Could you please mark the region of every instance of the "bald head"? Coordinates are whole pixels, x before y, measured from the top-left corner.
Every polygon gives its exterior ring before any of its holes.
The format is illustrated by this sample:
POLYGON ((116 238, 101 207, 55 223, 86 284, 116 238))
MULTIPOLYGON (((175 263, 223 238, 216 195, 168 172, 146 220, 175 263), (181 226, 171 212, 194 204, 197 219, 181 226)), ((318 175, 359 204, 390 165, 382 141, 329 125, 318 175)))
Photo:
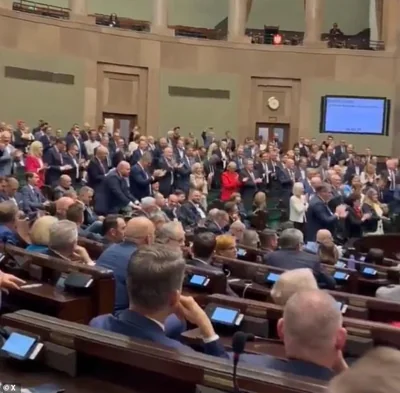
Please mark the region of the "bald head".
POLYGON ((108 149, 104 146, 100 145, 96 150, 96 156, 100 161, 105 160, 108 154, 108 149))
POLYGON ((329 240, 332 241, 334 240, 330 231, 325 229, 322 229, 318 231, 316 235, 316 242, 318 243, 322 243, 329 240))
POLYGON ((283 317, 278 323, 278 331, 280 336, 284 341, 287 358, 294 357, 298 359, 305 360, 331 368, 335 362, 337 357, 337 351, 343 349, 346 341, 346 331, 342 326, 342 316, 338 306, 334 298, 322 290, 299 291, 289 298, 284 309, 283 317))
POLYGON ((128 177, 130 172, 130 164, 126 161, 122 161, 118 164, 117 169, 117 171, 124 177, 128 177))
POLYGON ((68 197, 62 197, 56 201, 56 212, 57 218, 61 219, 59 220, 66 219, 66 213, 69 207, 73 204, 74 204, 74 200, 72 198, 68 197))
POLYGON ((154 225, 148 218, 144 217, 135 217, 128 221, 125 231, 125 239, 134 243, 138 245, 149 244, 153 242, 155 234, 155 229, 154 225))

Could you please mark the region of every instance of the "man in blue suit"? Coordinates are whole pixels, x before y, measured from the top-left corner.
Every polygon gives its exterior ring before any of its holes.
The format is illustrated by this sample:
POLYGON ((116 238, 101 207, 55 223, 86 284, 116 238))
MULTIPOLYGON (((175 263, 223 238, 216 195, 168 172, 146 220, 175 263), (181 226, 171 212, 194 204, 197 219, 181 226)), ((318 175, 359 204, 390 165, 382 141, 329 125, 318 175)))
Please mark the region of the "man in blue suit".
POLYGON ((152 195, 151 184, 157 182, 159 177, 164 176, 166 172, 163 170, 155 170, 152 176, 150 173, 150 168, 152 164, 153 159, 151 153, 147 152, 144 152, 140 159, 132 168, 130 174, 130 189, 131 193, 136 199, 141 200, 141 199, 152 195))
POLYGON ((70 133, 69 132, 66 138, 66 140, 67 148, 71 145, 76 145, 78 149, 77 154, 78 163, 81 160, 87 160, 88 158, 86 147, 80 133, 80 129, 78 125, 74 125, 70 133))
POLYGON ((335 212, 331 211, 327 204, 332 197, 331 186, 327 182, 315 188, 316 193, 310 201, 309 206, 306 213, 307 219, 306 234, 307 242, 315 241, 317 232, 321 229, 327 229, 334 234, 338 223, 340 219, 344 219, 347 215, 346 208, 342 205, 337 206, 335 212))
POLYGON ((286 270, 292 270, 300 268, 307 268, 311 269, 319 285, 322 287, 330 289, 334 289, 336 284, 334 278, 325 273, 317 256, 306 252, 302 251, 303 239, 302 231, 292 228, 283 231, 279 239, 279 243, 280 249, 264 256, 264 263, 269 266, 280 268, 286 270))
POLYGON ((64 161, 63 155, 65 151, 66 145, 65 141, 59 137, 55 142, 55 145, 47 150, 42 160, 47 164, 46 179, 46 184, 52 186, 56 186, 61 175, 66 171, 70 170, 71 167, 65 164, 64 161))
POLYGON ((155 244, 150 246, 142 246, 130 259, 127 271, 127 284, 129 295, 129 308, 116 315, 105 315, 97 317, 90 322, 90 326, 100 328, 157 344, 182 352, 194 352, 191 348, 167 336, 168 322, 168 316, 175 313, 198 327, 203 338, 203 347, 206 354, 221 357, 228 357, 214 329, 209 318, 193 298, 180 295, 185 274, 185 263, 180 250, 167 247, 161 244, 155 244))
POLYGON ((99 211, 97 213, 108 214, 118 214, 120 210, 128 207, 131 208, 135 208, 137 200, 130 192, 128 182, 130 171, 130 164, 125 161, 121 161, 118 165, 115 171, 109 173, 104 180, 104 187, 103 192, 100 192, 96 197, 105 199, 105 212, 99 211))
POLYGON ((21 190, 23 209, 24 213, 29 215, 35 213, 39 210, 43 210, 47 202, 45 198, 40 190, 37 186, 39 179, 38 174, 27 172, 26 175, 26 180, 27 184, 21 190))
POLYGON ((16 231, 16 225, 18 212, 18 208, 15 203, 10 200, 0 203, 0 243, 8 243, 14 245, 18 245, 19 241, 18 235, 16 231))

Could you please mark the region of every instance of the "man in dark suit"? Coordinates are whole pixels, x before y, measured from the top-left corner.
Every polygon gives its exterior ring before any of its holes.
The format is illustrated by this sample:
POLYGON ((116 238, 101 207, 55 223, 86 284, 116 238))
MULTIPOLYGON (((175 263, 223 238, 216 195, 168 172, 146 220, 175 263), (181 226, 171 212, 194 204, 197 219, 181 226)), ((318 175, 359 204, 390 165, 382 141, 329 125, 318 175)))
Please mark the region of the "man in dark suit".
POLYGON ((348 156, 347 149, 347 144, 345 140, 341 140, 340 143, 340 145, 337 145, 334 149, 334 154, 336 158, 336 160, 339 160, 340 157, 344 157, 346 160, 348 156))
POLYGON ((346 342, 347 333, 343 326, 342 316, 335 299, 326 292, 318 290, 298 291, 289 298, 284 308, 283 317, 278 321, 277 328, 278 335, 284 343, 285 351, 285 359, 279 359, 268 356, 243 355, 242 361, 268 369, 311 379, 327 382, 335 376, 348 368, 343 356, 343 352, 346 342))
POLYGON ((208 196, 208 201, 210 202, 214 200, 219 198, 221 190, 221 178, 218 174, 217 167, 216 169, 216 164, 218 160, 218 156, 214 155, 204 161, 204 169, 207 180, 209 185, 208 196))
POLYGON ((178 212, 179 221, 181 221, 184 228, 198 226, 199 221, 205 221, 206 217, 206 214, 203 209, 201 205, 201 200, 202 196, 201 192, 196 190, 192 189, 189 194, 188 201, 181 206, 178 212))
POLYGON ((262 183, 262 179, 254 172, 254 167, 253 160, 247 159, 245 163, 245 167, 243 171, 240 172, 239 177, 242 184, 241 191, 242 199, 244 206, 247 211, 251 211, 253 202, 253 198, 258 189, 258 186, 262 183))
MULTIPOLYGON (((180 251, 158 244, 150 246, 143 246, 135 253, 133 257, 129 256, 125 275, 127 288, 127 299, 129 294, 129 307, 116 315, 106 315, 97 317, 89 324, 94 327, 100 328, 157 344, 182 352, 194 352, 191 348, 174 339, 177 335, 177 331, 171 336, 170 332, 171 318, 173 325, 177 326, 183 327, 172 313, 177 312, 182 316, 198 327, 204 339, 203 349, 206 354, 221 357, 227 357, 225 350, 214 330, 208 317, 198 304, 192 298, 181 295, 183 278, 185 273, 185 262, 180 251), (149 293, 149 285, 153 289, 149 293), (164 278, 168 275, 168 281, 164 278)), ((115 245, 106 250, 106 253, 111 249, 119 246, 115 245)))
POLYGON ((235 139, 232 138, 231 133, 230 131, 226 131, 225 134, 225 138, 222 139, 222 140, 227 142, 227 148, 232 152, 236 150, 236 143, 235 139))
POLYGON ((63 155, 64 164, 70 167, 70 169, 64 172, 64 173, 70 177, 72 182, 72 186, 75 187, 81 180, 81 176, 80 163, 78 158, 79 150, 78 146, 72 143, 73 144, 68 145, 67 149, 67 153, 63 155))
POLYGON ((292 270, 300 268, 307 268, 311 269, 319 285, 324 288, 330 289, 334 289, 336 284, 335 280, 330 276, 324 272, 316 255, 313 255, 302 251, 302 247, 304 240, 302 232, 294 228, 292 228, 283 230, 279 239, 279 243, 280 249, 264 256, 264 264, 286 270, 292 270))
POLYGON ((25 174, 26 178, 26 183, 28 184, 21 188, 21 193, 23 204, 23 210, 25 214, 29 215, 35 213, 39 210, 43 210, 48 203, 38 187, 37 186, 39 179, 38 174, 29 172, 25 174))
POLYGON ((65 152, 66 146, 65 140, 59 138, 55 140, 55 145, 47 150, 43 158, 44 163, 48 165, 46 173, 46 184, 51 186, 55 186, 58 182, 58 180, 63 173, 71 169, 72 168, 64 163, 63 153, 65 152))
POLYGON ((331 211, 327 204, 331 197, 331 185, 324 183, 315 189, 316 193, 310 201, 306 214, 307 220, 306 232, 307 242, 315 242, 317 232, 321 229, 328 229, 334 234, 339 220, 345 218, 347 214, 345 207, 341 205, 337 206, 335 212, 331 211))
POLYGON ((108 171, 107 162, 107 158, 108 152, 107 148, 103 146, 99 146, 96 150, 95 156, 90 161, 87 168, 87 185, 93 189, 95 193, 95 198, 98 193, 101 189, 103 182, 108 171))
POLYGON ((270 173, 269 158, 269 154, 266 152, 262 152, 260 156, 260 160, 256 165, 255 170, 260 178, 263 180, 260 184, 260 189, 265 192, 269 193, 271 185, 270 173))
POLYGON ((18 210, 22 211, 23 209, 23 200, 22 195, 19 191, 18 193, 19 187, 19 183, 17 179, 13 177, 8 177, 6 180, 5 192, 1 196, 0 202, 9 201, 13 202, 15 206, 17 206, 18 210))
POLYGON ((279 169, 277 173, 279 182, 281 186, 281 197, 283 202, 285 206, 289 207, 289 201, 295 181, 295 172, 294 161, 291 159, 287 159, 286 164, 284 168, 279 169))
POLYGON ((179 166, 176 171, 176 175, 175 188, 184 191, 186 195, 187 194, 189 193, 190 185, 191 164, 190 163, 185 151, 183 151, 183 154, 178 162, 179 162, 179 166))
POLYGON ((140 159, 147 150, 147 144, 146 140, 142 139, 140 141, 139 139, 138 148, 134 151, 133 151, 130 161, 131 166, 134 166, 140 159))
POLYGON ((296 169, 295 170, 295 178, 297 182, 300 182, 304 184, 304 183, 307 179, 307 159, 304 157, 303 157, 298 161, 298 165, 296 169))
POLYGON ((78 150, 77 156, 78 162, 82 160, 87 160, 88 156, 84 142, 84 141, 81 136, 79 126, 75 125, 74 126, 71 131, 66 137, 66 143, 67 147, 72 144, 74 144, 77 146, 78 150))
POLYGON ((162 195, 166 198, 172 193, 175 187, 176 177, 176 171, 184 165, 176 162, 173 156, 173 149, 170 147, 166 147, 158 163, 158 169, 161 169, 165 171, 164 176, 158 180, 159 184, 159 190, 162 195))
POLYGON ((150 152, 144 152, 137 164, 132 167, 129 178, 130 180, 130 191, 133 196, 140 201, 142 198, 147 197, 152 195, 151 184, 158 181, 158 178, 163 176, 165 174, 164 170, 160 170, 158 169, 154 171, 153 175, 151 175, 149 170, 152 163, 152 157, 150 152))
POLYGON ((102 214, 118 214, 121 209, 130 208, 135 208, 138 206, 138 202, 134 196, 130 192, 127 179, 128 180, 130 172, 130 166, 128 162, 122 161, 113 173, 110 172, 105 178, 104 183, 104 195, 97 195, 97 197, 104 197, 106 210, 102 214))
POLYGON ((333 148, 332 146, 328 146, 325 153, 321 154, 320 159, 320 164, 322 159, 326 159, 329 168, 335 165, 336 165, 337 161, 333 152, 333 148))
POLYGON ((344 179, 346 183, 350 183, 351 180, 355 175, 360 176, 364 168, 364 166, 362 165, 360 157, 358 155, 353 157, 352 164, 348 166, 345 175, 344 179))
POLYGON ((111 159, 113 167, 117 167, 120 162, 123 161, 128 161, 128 155, 125 150, 125 142, 123 138, 121 138, 116 142, 117 144, 115 150, 112 155, 112 159, 111 159))
POLYGON ((344 193, 342 189, 342 183, 341 178, 338 174, 334 173, 335 174, 332 174, 330 178, 332 187, 331 188, 332 192, 332 196, 328 203, 329 208, 333 213, 336 209, 336 207, 344 203, 344 199, 345 199, 344 193))
POLYGON ((223 210, 213 209, 211 209, 208 214, 207 219, 205 223, 205 227, 207 231, 215 234, 216 235, 221 235, 225 232, 225 228, 229 226, 230 221, 229 216, 227 212, 223 210))

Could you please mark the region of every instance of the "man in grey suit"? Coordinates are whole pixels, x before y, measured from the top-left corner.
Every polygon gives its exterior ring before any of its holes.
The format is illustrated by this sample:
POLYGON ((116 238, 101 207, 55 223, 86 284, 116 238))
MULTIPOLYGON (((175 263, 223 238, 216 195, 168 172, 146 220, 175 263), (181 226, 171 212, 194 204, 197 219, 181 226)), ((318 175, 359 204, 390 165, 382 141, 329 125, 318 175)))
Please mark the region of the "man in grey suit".
POLYGON ((29 172, 25 174, 27 184, 21 190, 23 205, 23 209, 24 213, 29 215, 35 213, 39 210, 43 210, 48 203, 49 203, 43 195, 40 190, 37 186, 39 179, 38 174, 29 172))
POLYGON ((0 143, 0 176, 10 176, 12 172, 13 164, 13 159, 15 151, 15 147, 10 144, 11 140, 11 133, 5 130, 1 136, 0 143))
POLYGON ((317 281, 320 287, 328 289, 334 289, 336 284, 335 279, 324 272, 323 268, 322 268, 317 256, 312 254, 307 253, 301 250, 304 242, 303 233, 299 230, 292 228, 283 231, 279 239, 279 243, 280 249, 264 256, 264 264, 286 270, 292 270, 300 268, 308 268, 312 270, 317 281))

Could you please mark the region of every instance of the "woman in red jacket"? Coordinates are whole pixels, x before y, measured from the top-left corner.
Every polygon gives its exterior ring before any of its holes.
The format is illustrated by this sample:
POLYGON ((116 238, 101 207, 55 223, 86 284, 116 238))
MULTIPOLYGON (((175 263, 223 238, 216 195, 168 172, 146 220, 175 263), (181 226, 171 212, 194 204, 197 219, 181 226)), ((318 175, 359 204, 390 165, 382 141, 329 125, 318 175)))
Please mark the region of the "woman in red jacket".
POLYGON ((228 201, 233 193, 239 192, 240 187, 241 183, 239 179, 239 175, 236 171, 237 167, 235 162, 230 162, 227 167, 227 169, 221 176, 221 181, 222 185, 221 190, 221 201, 228 201))
POLYGON ((28 155, 25 160, 25 171, 34 173, 38 174, 39 178, 38 185, 36 185, 40 188, 44 185, 45 167, 42 159, 43 153, 43 146, 41 142, 36 141, 31 144, 28 155))

